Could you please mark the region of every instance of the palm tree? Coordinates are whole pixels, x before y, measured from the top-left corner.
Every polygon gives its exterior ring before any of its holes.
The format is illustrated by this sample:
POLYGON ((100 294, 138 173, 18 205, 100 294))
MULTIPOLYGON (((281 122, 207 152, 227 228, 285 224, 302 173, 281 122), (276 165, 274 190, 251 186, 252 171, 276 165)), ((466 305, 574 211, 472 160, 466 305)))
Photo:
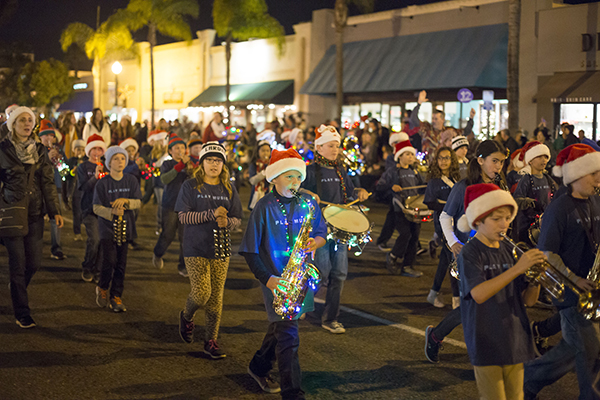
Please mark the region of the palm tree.
POLYGON ((507 60, 507 94, 509 117, 509 131, 513 133, 519 129, 519 44, 520 28, 521 0, 509 0, 509 15, 508 20, 509 30, 507 60))
POLYGON ((185 18, 187 16, 197 18, 199 14, 199 6, 197 0, 130 0, 126 9, 118 10, 113 17, 117 24, 126 24, 132 31, 136 31, 146 26, 148 27, 148 34, 147 39, 150 45, 151 102, 151 128, 154 129, 155 107, 155 102, 153 50, 157 43, 156 37, 157 33, 176 39, 191 42, 192 38, 191 29, 185 18))
POLYGON ((108 60, 130 58, 136 55, 135 51, 134 42, 130 32, 127 27, 116 23, 110 19, 103 23, 95 30, 89 26, 83 23, 77 22, 69 24, 66 29, 62 32, 60 41, 63 52, 67 52, 73 43, 85 51, 86 56, 93 61, 92 72, 94 79, 94 106, 99 108, 101 91, 100 74, 101 61, 108 60))
POLYGON ((268 14, 268 9, 265 0, 215 0, 213 4, 213 24, 218 36, 225 38, 226 68, 226 96, 225 117, 229 120, 230 98, 230 75, 231 43, 233 39, 241 41, 245 41, 254 38, 276 38, 280 56, 283 52, 285 40, 284 35, 284 28, 277 20, 268 14))
POLYGON ((337 87, 336 94, 336 117, 341 119, 343 103, 343 67, 344 63, 343 56, 343 36, 344 30, 347 25, 348 13, 348 4, 353 3, 358 6, 361 12, 367 13, 372 11, 374 4, 374 0, 336 0, 334 9, 335 19, 336 43, 336 83, 337 87))

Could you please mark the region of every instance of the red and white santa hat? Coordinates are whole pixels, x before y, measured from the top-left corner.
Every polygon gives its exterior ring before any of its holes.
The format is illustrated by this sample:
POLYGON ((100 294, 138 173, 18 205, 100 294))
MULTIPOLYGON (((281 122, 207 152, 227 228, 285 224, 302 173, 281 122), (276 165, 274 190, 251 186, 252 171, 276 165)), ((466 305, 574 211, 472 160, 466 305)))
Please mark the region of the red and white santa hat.
POLYGON ((269 164, 265 170, 266 178, 269 183, 274 179, 283 173, 292 170, 297 171, 301 173, 301 181, 304 181, 306 174, 306 165, 303 159, 294 149, 291 148, 284 151, 274 149, 271 154, 269 164))
POLYGON ((460 217, 457 226, 460 231, 464 232, 468 232, 475 228, 475 222, 484 218, 497 209, 506 206, 512 206, 511 221, 517 216, 518 207, 510 192, 500 189, 497 185, 490 183, 473 184, 466 188, 464 203, 465 209, 465 214, 460 217))
POLYGON ((541 143, 537 141, 531 141, 526 144, 523 148, 519 156, 520 161, 526 166, 530 163, 530 161, 539 156, 545 155, 549 158, 551 157, 550 150, 546 145, 541 143))
POLYGON ((395 132, 389 136, 389 145, 393 147, 394 147, 396 143, 407 141, 409 140, 409 137, 407 133, 403 132, 395 132))
POLYGON ((119 143, 119 145, 122 149, 126 150, 128 147, 133 146, 137 152, 139 148, 139 146, 136 140, 132 138, 127 138, 119 143))
POLYGON ((161 144, 165 144, 168 134, 166 131, 162 130, 155 130, 151 132, 150 133, 147 138, 149 145, 151 141, 157 142, 161 142, 161 144))
POLYGON ((409 140, 405 140, 401 142, 400 142, 395 145, 394 160, 397 161, 402 154, 406 152, 410 152, 415 155, 416 155, 416 150, 412 145, 409 140))
POLYGON ((315 141, 315 145, 322 145, 329 142, 334 141, 341 143, 341 137, 336 128, 330 125, 326 126, 322 124, 315 129, 316 136, 315 141))
POLYGON ((523 162, 521 161, 520 160, 520 155, 522 152, 522 148, 516 150, 511 154, 510 158, 513 165, 517 170, 521 170, 524 166, 523 162))
POLYGON ((105 152, 107 148, 107 144, 106 144, 101 136, 97 134, 93 134, 88 138, 87 143, 85 149, 85 153, 89 158, 89 153, 91 149, 95 147, 102 147, 105 152))
POLYGON ((555 176, 563 178, 563 184, 567 185, 589 174, 600 171, 600 152, 596 152, 591 146, 583 144, 574 144, 565 148, 558 154, 555 167, 553 167, 553 172, 555 176))

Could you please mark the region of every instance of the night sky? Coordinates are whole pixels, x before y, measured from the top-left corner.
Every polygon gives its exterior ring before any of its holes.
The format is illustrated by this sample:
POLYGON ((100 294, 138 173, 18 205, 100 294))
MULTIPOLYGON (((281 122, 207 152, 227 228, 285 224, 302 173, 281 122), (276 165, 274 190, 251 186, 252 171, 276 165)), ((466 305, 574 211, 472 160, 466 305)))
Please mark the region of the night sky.
MULTIPOLYGON (((34 51, 36 60, 42 60, 52 57, 63 61, 64 55, 60 47, 59 40, 62 31, 70 22, 83 22, 95 28, 97 6, 101 5, 101 23, 117 9, 126 7, 129 0, 18 0, 17 10, 8 19, 4 15, 0 20, 0 46, 9 44, 16 41, 23 42, 23 50, 34 51)), ((311 20, 313 10, 325 8, 333 8, 335 0, 267 0, 270 14, 279 20, 285 28, 287 34, 293 33, 293 25, 297 23, 311 20)), ((199 0, 200 8, 200 14, 198 18, 189 22, 194 36, 196 31, 212 27, 212 0, 199 0)), ((432 3, 440 0, 375 0, 375 11, 381 11, 404 7, 408 5, 432 3)), ((143 29, 135 34, 136 40, 141 41, 146 39, 146 33, 143 29)), ((174 40, 167 38, 159 38, 159 43, 166 43, 174 40)), ((356 14, 357 10, 351 7, 350 14, 356 14)), ((0 0, 4 2, 9 0, 0 0)))

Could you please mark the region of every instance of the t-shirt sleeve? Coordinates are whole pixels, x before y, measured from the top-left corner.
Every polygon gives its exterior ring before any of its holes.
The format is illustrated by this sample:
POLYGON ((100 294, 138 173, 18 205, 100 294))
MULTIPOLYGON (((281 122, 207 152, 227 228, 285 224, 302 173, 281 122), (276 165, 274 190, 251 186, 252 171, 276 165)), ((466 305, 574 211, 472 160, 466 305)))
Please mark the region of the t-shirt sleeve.
POLYGON ((242 219, 243 215, 243 212, 240 198, 235 186, 232 186, 232 192, 231 207, 228 211, 228 215, 226 215, 230 218, 237 218, 242 219))
POLYGON ((423 202, 427 205, 429 206, 429 204, 437 203, 438 198, 436 193, 437 191, 437 179, 433 179, 429 181, 425 190, 424 198, 423 202))
POLYGON ((460 283, 461 293, 464 298, 471 298, 470 291, 477 286, 486 280, 481 260, 474 247, 464 247, 457 259, 460 277, 460 283))
POLYGON ((464 182, 460 182, 454 186, 450 193, 446 204, 443 211, 450 216, 456 221, 460 216, 459 214, 461 210, 461 203, 464 203, 464 182))
POLYGON ((187 182, 185 182, 182 186, 181 190, 179 191, 174 210, 177 212, 185 212, 192 211, 192 207, 193 203, 192 201, 193 193, 190 189, 194 189, 192 185, 187 182))
POLYGON ((131 184, 133 188, 132 194, 132 198, 135 199, 141 199, 142 197, 140 186, 136 178, 134 176, 132 180, 131 178, 131 184))
POLYGON ((354 191, 355 187, 352 180, 349 177, 347 172, 344 168, 343 171, 344 177, 344 181, 346 185, 346 195, 348 199, 353 200, 357 198, 357 197, 354 191))
POLYGON ((529 184, 530 180, 527 176, 523 176, 519 181, 513 195, 514 198, 521 198, 530 197, 528 193, 530 188, 529 184))
POLYGON ((313 229, 309 237, 321 237, 327 240, 327 226, 322 214, 321 210, 318 204, 314 200, 310 199, 311 202, 315 208, 314 219, 313 229))
POLYGON ((105 186, 103 181, 99 181, 95 186, 94 191, 93 200, 92 204, 95 204, 105 206, 110 206, 107 204, 105 204, 105 191, 104 186, 105 186))
POLYGON ((239 254, 246 253, 252 253, 259 254, 259 250, 265 226, 266 212, 264 208, 257 205, 252 211, 241 243, 238 250, 239 254))
POLYGON ((315 175, 314 168, 309 166, 306 170, 306 177, 304 181, 302 182, 301 187, 302 188, 312 192, 315 193, 317 192, 316 176, 315 175))
POLYGON ((538 248, 542 251, 549 251, 558 254, 560 253, 561 243, 561 238, 563 238, 565 233, 566 218, 567 214, 564 210, 559 210, 561 204, 552 202, 547 208, 542 221, 542 227, 538 243, 538 248))

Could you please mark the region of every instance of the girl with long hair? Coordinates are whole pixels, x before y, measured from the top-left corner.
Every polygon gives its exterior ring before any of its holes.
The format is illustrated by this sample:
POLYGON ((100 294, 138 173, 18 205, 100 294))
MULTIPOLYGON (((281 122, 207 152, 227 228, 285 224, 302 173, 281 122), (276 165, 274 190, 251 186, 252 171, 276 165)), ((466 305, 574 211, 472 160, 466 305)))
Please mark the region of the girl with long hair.
POLYGON ((83 140, 87 141, 90 136, 97 134, 102 137, 102 138, 107 145, 111 142, 111 132, 109 124, 105 122, 103 114, 101 108, 95 108, 92 113, 91 119, 89 123, 84 126, 82 135, 83 140))
POLYGON ((193 179, 188 180, 183 184, 178 196, 175 208, 181 223, 185 225, 183 240, 183 255, 191 286, 191 290, 184 307, 179 316, 179 332, 183 342, 192 343, 194 339, 194 315, 198 309, 205 308, 204 352, 213 359, 218 359, 226 356, 216 342, 221 318, 224 287, 230 258, 230 251, 219 246, 218 238, 224 230, 231 231, 241 224, 242 208, 236 188, 231 185, 228 172, 224 165, 226 158, 226 149, 217 142, 209 142, 204 145, 200 153, 199 167, 195 170, 193 179))
POLYGON ((73 157, 73 147, 72 143, 76 140, 80 138, 79 133, 77 129, 77 121, 75 117, 73 112, 69 111, 61 115, 63 116, 58 126, 61 133, 63 137, 63 142, 60 144, 64 146, 63 150, 67 159, 73 157))
MULTIPOLYGON (((460 179, 460 175, 458 159, 454 151, 449 146, 441 146, 436 151, 429 169, 429 174, 427 188, 425 194, 424 202, 430 210, 433 210, 434 227, 438 240, 441 239, 444 243, 439 217, 450 194, 451 189, 460 179)), ((439 259, 438 266, 432 287, 428 296, 427 300, 436 307, 443 308, 445 304, 440 297, 439 292, 450 263, 452 259, 452 255, 448 247, 443 243, 439 259)), ((458 283, 455 279, 451 278, 451 283, 453 295, 453 306, 459 301, 459 292, 458 283)))

